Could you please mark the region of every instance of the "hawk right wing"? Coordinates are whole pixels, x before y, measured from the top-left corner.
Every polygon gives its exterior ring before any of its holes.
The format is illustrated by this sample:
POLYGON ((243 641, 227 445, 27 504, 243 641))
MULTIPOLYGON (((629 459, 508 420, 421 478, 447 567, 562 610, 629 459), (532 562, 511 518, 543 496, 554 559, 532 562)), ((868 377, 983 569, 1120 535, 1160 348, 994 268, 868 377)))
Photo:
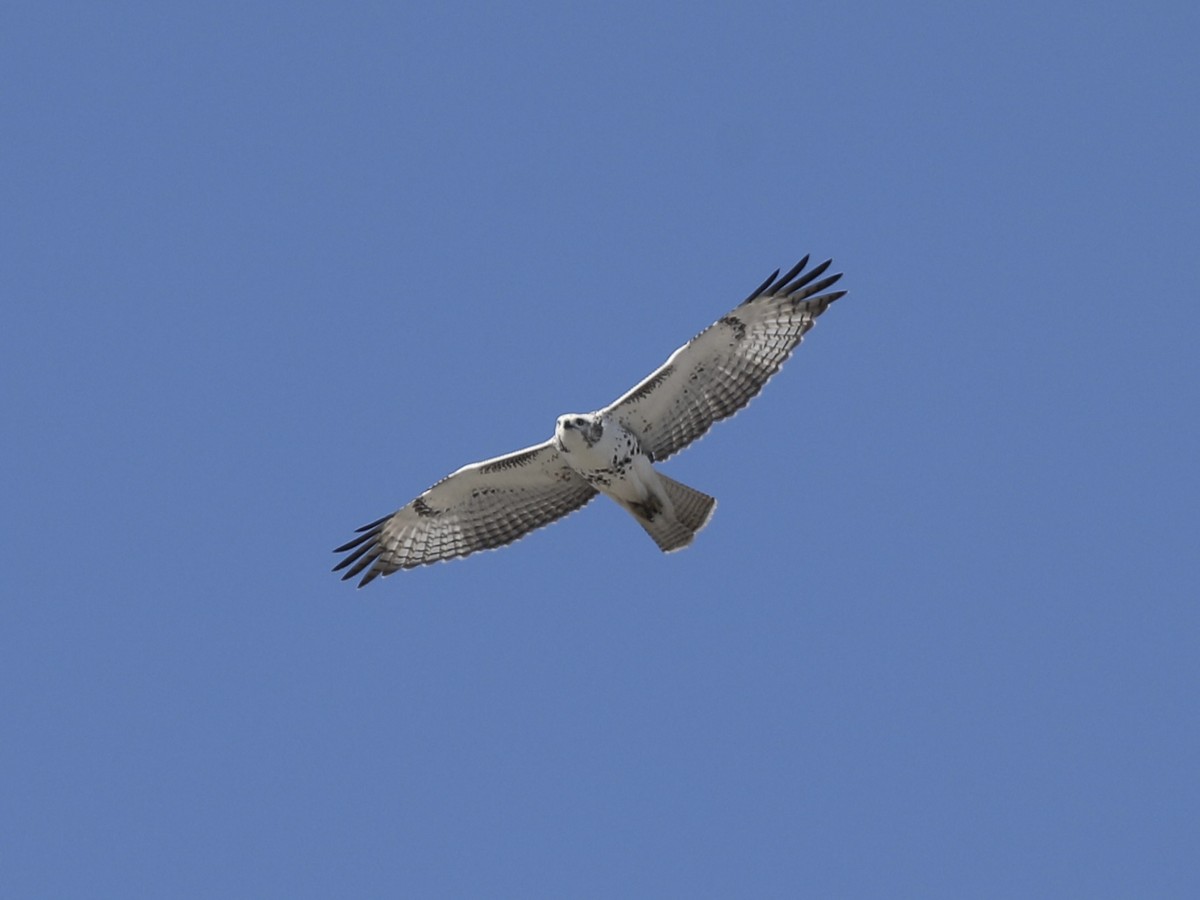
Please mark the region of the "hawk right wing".
POLYGON ((347 568, 343 581, 364 572, 359 588, 381 575, 505 545, 586 505, 598 492, 564 462, 552 440, 529 448, 461 468, 434 485, 397 512, 360 528, 358 537, 337 548, 334 553, 350 553, 333 570, 347 568))
POLYGON ((821 293, 841 279, 841 273, 821 278, 831 264, 831 259, 803 274, 807 256, 781 278, 778 269, 743 303, 673 353, 661 367, 603 411, 614 415, 641 438, 642 449, 659 462, 697 440, 717 421, 726 418, 745 406, 779 369, 828 305, 845 295, 844 291, 821 293))

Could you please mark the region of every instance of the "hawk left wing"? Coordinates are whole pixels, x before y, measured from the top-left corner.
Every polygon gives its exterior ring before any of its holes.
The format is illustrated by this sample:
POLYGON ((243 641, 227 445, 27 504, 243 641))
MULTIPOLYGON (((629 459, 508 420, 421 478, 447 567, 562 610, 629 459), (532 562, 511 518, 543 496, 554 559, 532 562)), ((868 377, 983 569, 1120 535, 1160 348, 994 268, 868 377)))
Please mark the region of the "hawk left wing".
POLYGON ((364 572, 359 588, 381 575, 505 545, 584 506, 598 492, 563 461, 552 440, 526 449, 464 467, 443 479, 397 512, 358 529, 361 535, 333 551, 350 553, 333 570, 347 568, 343 581, 364 572))
POLYGON ((780 368, 821 313, 846 292, 821 293, 841 279, 840 273, 820 278, 832 263, 831 259, 801 275, 810 257, 806 256, 781 279, 778 270, 736 308, 674 352, 661 367, 603 411, 614 414, 641 437, 642 449, 656 462, 667 458, 705 434, 715 422, 727 417, 744 407, 780 368))

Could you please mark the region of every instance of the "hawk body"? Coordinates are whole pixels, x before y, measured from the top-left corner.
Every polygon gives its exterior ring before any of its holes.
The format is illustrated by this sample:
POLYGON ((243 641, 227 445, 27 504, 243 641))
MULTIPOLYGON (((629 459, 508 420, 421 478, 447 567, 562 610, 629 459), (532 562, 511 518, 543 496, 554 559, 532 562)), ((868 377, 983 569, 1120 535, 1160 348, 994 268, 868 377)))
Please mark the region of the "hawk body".
POLYGON ((569 465, 592 487, 610 497, 632 514, 665 553, 677 550, 691 543, 698 531, 707 523, 715 506, 715 499, 682 484, 668 480, 653 468, 650 457, 643 451, 639 437, 609 411, 587 414, 573 414, 558 418, 554 440, 569 465))
POLYGON ((360 528, 358 537, 334 550, 348 555, 334 568, 347 579, 364 572, 360 588, 380 575, 505 545, 584 506, 598 493, 604 493, 629 511, 665 553, 687 546, 710 519, 716 503, 712 497, 669 478, 653 467, 705 434, 712 424, 735 413, 749 402, 784 363, 821 313, 845 291, 826 292, 842 275, 822 276, 831 264, 830 260, 805 273, 807 256, 782 278, 777 271, 741 304, 673 353, 661 367, 609 406, 591 413, 560 416, 550 441, 458 469, 393 514, 360 528))

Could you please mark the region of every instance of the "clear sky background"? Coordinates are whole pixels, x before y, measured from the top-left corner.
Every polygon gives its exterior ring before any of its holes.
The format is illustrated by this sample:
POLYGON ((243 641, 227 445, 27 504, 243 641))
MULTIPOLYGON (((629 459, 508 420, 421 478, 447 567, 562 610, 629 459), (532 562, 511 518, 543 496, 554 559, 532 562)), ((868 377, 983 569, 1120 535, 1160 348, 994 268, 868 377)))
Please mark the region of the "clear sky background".
POLYGON ((1200 16, 1195 3, 302 4, 39 3, 10 6, 3 16, 0 389, 3 405, 0 642, 0 893, 8 897, 1199 896, 1200 384, 1200 16), (393 576, 359 592, 330 573, 332 548, 458 466, 546 439, 558 414, 607 404, 781 265, 833 256, 848 291, 762 396, 664 469, 719 498, 718 513, 690 550, 665 557, 616 506, 603 501, 505 550, 393 576))

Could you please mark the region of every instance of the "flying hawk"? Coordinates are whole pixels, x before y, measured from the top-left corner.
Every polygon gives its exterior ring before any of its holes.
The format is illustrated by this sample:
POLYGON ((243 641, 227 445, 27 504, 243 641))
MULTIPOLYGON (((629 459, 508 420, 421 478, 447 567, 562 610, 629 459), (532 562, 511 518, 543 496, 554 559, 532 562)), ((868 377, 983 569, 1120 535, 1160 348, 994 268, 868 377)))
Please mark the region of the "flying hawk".
POLYGON ((553 438, 523 450, 466 466, 438 482, 398 511, 358 529, 358 536, 333 552, 349 554, 334 567, 346 580, 364 572, 359 588, 382 575, 507 544, 584 506, 599 493, 606 494, 628 511, 665 553, 686 547, 709 520, 717 503, 712 497, 669 478, 653 467, 705 434, 714 422, 728 417, 747 404, 782 365, 825 309, 846 292, 822 293, 840 279, 841 273, 822 277, 831 264, 830 259, 805 273, 808 256, 780 278, 777 270, 740 305, 674 352, 662 366, 609 406, 590 413, 559 416, 553 438))

